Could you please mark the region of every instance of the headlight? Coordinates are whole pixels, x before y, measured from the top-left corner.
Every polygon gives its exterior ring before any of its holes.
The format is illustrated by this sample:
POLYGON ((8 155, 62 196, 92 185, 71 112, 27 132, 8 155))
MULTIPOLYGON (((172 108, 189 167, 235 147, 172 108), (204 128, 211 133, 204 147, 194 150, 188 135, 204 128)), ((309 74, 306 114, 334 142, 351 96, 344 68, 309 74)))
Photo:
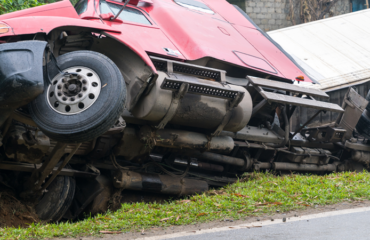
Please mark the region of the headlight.
POLYGON ((3 34, 9 32, 10 27, 5 24, 1 23, 0 24, 0 34, 3 34))

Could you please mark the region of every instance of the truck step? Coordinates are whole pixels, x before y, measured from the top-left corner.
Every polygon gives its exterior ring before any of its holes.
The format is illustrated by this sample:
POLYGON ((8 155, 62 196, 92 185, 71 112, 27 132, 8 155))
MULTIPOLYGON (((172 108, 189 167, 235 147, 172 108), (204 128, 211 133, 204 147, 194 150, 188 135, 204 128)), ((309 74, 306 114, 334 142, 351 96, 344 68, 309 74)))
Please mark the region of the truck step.
POLYGON ((201 83, 182 79, 173 79, 169 77, 162 82, 161 88, 164 89, 173 91, 177 91, 179 90, 182 83, 188 83, 189 85, 188 93, 202 95, 219 98, 227 99, 231 100, 236 98, 239 94, 243 96, 244 94, 245 93, 234 90, 225 88, 224 87, 201 83))
POLYGON ((321 111, 344 112, 343 108, 336 104, 331 103, 317 100, 313 98, 313 96, 317 97, 326 98, 330 97, 324 92, 320 90, 307 88, 292 84, 269 80, 264 79, 255 77, 247 77, 249 81, 249 84, 253 86, 261 95, 265 100, 262 104, 257 105, 253 110, 253 116, 266 102, 270 103, 273 102, 297 106, 312 108, 317 109, 321 111), (287 91, 287 95, 278 91, 287 91), (302 98, 302 95, 305 95, 309 98, 302 98), (263 88, 268 88, 268 91, 267 91, 263 88), (294 92, 297 95, 293 95, 294 92))
POLYGON ((152 56, 149 57, 152 59, 154 65, 158 71, 163 71, 171 74, 172 73, 177 73, 190 75, 204 78, 213 79, 218 82, 226 82, 226 71, 221 70, 192 64, 179 62, 152 56))
POLYGON ((253 77, 249 77, 250 82, 255 86, 266 87, 274 89, 287 91, 295 93, 303 94, 312 96, 317 97, 329 98, 329 97, 325 92, 318 89, 314 89, 305 87, 302 87, 298 85, 281 82, 270 80, 259 78, 253 77))
POLYGON ((305 107, 312 108, 325 111, 339 112, 340 113, 344 111, 339 105, 327 102, 325 102, 309 99, 300 98, 276 93, 269 92, 263 91, 265 92, 260 92, 261 94, 267 101, 280 103, 285 104, 289 104, 295 106, 300 106, 305 107))

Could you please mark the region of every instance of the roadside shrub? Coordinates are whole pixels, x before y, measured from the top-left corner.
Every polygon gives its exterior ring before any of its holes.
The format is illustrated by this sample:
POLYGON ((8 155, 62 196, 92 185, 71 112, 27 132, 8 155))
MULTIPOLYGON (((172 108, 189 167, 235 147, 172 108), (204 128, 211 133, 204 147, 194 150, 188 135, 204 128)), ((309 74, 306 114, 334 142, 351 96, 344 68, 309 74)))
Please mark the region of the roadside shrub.
MULTIPOLYGON (((0 15, 12 12, 29 8, 43 5, 56 2, 61 0, 0 0, 0 15)), ((73 6, 79 1, 77 0, 70 0, 73 6)))
POLYGON ((38 6, 46 4, 37 0, 0 0, 0 15, 3 14, 20 10, 38 6))

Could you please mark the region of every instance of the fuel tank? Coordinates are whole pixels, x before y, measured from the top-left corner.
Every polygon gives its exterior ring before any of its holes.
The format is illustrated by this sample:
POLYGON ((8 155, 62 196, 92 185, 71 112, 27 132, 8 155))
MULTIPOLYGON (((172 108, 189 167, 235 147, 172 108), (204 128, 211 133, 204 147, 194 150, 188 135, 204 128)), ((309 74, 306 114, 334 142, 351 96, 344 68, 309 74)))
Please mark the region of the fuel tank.
POLYGON ((174 74, 168 75, 167 73, 158 71, 159 76, 155 84, 147 94, 143 96, 135 107, 131 112, 136 118, 159 123, 168 113, 175 94, 176 93, 163 87, 169 79, 174 79, 179 83, 184 82, 188 83, 192 86, 200 86, 207 89, 214 88, 219 89, 223 92, 228 91, 238 92, 244 94, 244 96, 240 103, 235 108, 229 108, 230 104, 230 99, 226 99, 218 96, 212 96, 200 92, 196 93, 188 91, 179 102, 176 112, 169 122, 171 124, 209 129, 216 129, 221 123, 228 111, 231 111, 231 116, 229 121, 224 128, 224 130, 235 132, 241 130, 250 120, 253 107, 251 97, 248 91, 242 87, 219 82, 181 74, 174 74))

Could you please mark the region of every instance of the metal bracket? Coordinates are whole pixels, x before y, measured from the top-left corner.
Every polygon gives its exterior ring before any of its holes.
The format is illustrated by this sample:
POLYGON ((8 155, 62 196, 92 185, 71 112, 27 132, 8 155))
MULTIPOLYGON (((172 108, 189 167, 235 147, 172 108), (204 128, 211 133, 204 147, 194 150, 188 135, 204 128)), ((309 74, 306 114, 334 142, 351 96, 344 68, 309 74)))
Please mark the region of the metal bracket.
POLYGON ((189 87, 189 84, 187 83, 182 83, 180 88, 178 92, 174 92, 173 95, 172 99, 171 104, 166 114, 159 124, 155 127, 158 129, 163 129, 166 125, 174 116, 182 99, 188 91, 189 87))
MULTIPOLYGON (((59 166, 57 171, 53 173, 53 174, 42 188, 41 191, 44 191, 53 181, 59 174, 62 170, 68 163, 81 145, 81 143, 77 144, 70 154, 66 157, 60 166, 59 166)), ((63 152, 64 150, 66 148, 63 148, 63 152)))
POLYGON ((218 127, 213 134, 211 134, 212 137, 217 136, 222 132, 224 128, 230 120, 231 116, 232 113, 231 113, 234 108, 240 103, 243 98, 243 95, 241 94, 237 94, 235 98, 233 100, 229 100, 229 104, 227 112, 224 117, 221 123, 218 127))
POLYGON ((22 197, 26 197, 30 195, 41 194, 52 182, 59 174, 77 151, 81 144, 77 144, 73 150, 64 160, 55 172, 55 169, 54 169, 57 164, 65 154, 65 149, 68 144, 58 142, 52 151, 48 159, 44 162, 40 168, 36 168, 33 172, 30 179, 28 188, 29 190, 22 193, 21 194, 22 197), (53 174, 49 179, 44 186, 42 186, 46 178, 51 174, 53 174))
POLYGON ((314 115, 301 126, 292 136, 291 138, 292 140, 294 136, 298 133, 311 122, 314 118, 320 114, 322 110, 318 110, 320 111, 317 111, 315 115, 314 115))
POLYGON ((58 163, 65 153, 65 149, 68 145, 65 143, 59 143, 59 141, 53 149, 47 160, 44 162, 40 168, 34 170, 29 181, 29 185, 27 189, 29 189, 29 190, 22 193, 21 194, 22 197, 26 197, 29 195, 33 195, 36 191, 41 190, 41 187, 45 180, 49 175, 53 173, 53 170, 57 163, 58 163))
POLYGON ((365 110, 367 105, 368 105, 368 101, 357 93, 353 88, 349 88, 346 94, 344 99, 345 99, 342 105, 344 112, 339 115, 335 123, 337 127, 340 127, 346 130, 347 130, 345 137, 346 140, 350 139, 352 136, 353 131, 357 124, 362 114, 365 110))

